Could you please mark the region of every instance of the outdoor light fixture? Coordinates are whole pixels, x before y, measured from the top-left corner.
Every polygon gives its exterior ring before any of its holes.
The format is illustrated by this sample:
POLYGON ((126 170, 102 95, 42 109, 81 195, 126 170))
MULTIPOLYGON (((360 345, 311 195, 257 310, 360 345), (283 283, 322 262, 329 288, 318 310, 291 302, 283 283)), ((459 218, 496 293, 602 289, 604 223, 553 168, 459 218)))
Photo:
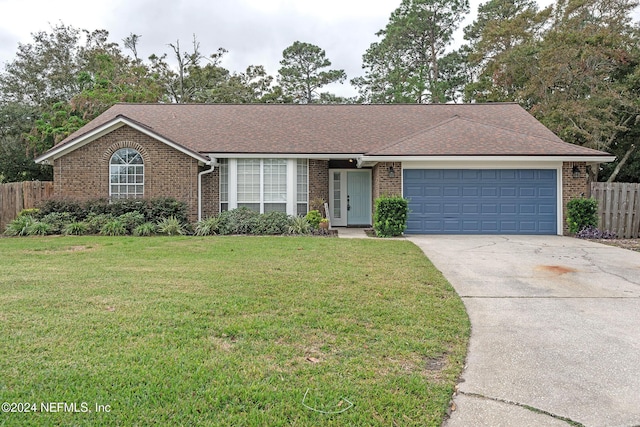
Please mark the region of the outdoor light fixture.
POLYGON ((580 178, 581 172, 580 173, 580 168, 576 165, 574 163, 572 170, 572 174, 573 178, 580 178))
POLYGON ((395 176, 395 171, 393 166, 390 166, 388 170, 388 175, 390 178, 394 178, 395 176))

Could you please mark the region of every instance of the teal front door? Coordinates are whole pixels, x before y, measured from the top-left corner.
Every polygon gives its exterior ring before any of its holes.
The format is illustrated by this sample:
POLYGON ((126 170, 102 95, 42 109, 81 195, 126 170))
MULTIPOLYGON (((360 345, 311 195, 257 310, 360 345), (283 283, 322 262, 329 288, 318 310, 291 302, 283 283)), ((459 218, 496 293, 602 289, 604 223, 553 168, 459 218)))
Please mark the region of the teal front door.
POLYGON ((347 226, 367 226, 371 225, 371 176, 369 171, 347 171, 347 193, 348 201, 347 226))
POLYGON ((330 202, 331 222, 333 226, 371 226, 371 171, 367 170, 330 170, 330 202))

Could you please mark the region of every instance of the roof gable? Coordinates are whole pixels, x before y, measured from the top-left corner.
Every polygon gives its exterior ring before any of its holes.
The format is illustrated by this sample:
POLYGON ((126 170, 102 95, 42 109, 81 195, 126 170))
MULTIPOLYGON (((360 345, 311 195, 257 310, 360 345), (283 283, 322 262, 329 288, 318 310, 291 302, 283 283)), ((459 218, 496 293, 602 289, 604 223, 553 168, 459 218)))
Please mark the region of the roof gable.
MULTIPOLYGON (((139 123, 126 117, 119 115, 113 119, 94 128, 74 138, 70 137, 35 159, 35 163, 45 163, 51 160, 62 156, 93 141, 98 138, 124 126, 129 126, 159 141, 164 143, 181 152, 199 161, 206 163, 209 161, 206 157, 160 135, 147 128, 144 124, 139 123)), ((85 128, 81 128, 77 133, 85 128)))

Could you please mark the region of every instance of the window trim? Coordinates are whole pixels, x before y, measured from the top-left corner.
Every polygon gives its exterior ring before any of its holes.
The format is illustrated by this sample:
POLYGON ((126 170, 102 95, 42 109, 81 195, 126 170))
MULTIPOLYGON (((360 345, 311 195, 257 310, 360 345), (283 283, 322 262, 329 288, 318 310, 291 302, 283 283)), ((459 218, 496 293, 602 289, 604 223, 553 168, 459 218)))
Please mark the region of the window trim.
MULTIPOLYGON (((298 196, 297 191, 298 170, 297 170, 299 158, 267 157, 256 159, 260 161, 260 213, 264 213, 265 204, 274 203, 279 203, 276 201, 265 200, 264 183, 264 160, 286 160, 286 202, 286 213, 290 215, 297 215, 298 196)), ((220 174, 219 185, 217 190, 219 195, 219 208, 221 212, 224 210, 231 210, 237 208, 239 203, 251 203, 246 201, 238 202, 238 161, 246 158, 226 158, 221 160, 226 163, 226 168, 220 168, 220 174), (222 184, 224 180, 223 175, 226 169, 227 196, 227 200, 223 200, 222 184)), ((305 203, 308 211, 309 195, 309 163, 307 158, 306 161, 306 178, 307 200, 299 203, 305 203)), ((252 160, 256 160, 255 156, 252 160)))
POLYGON ((108 167, 109 169, 108 177, 109 193, 109 199, 137 199, 144 198, 145 190, 145 162, 141 152, 135 148, 129 147, 122 147, 112 153, 109 159, 108 167), (143 171, 139 174, 135 172, 132 174, 127 173, 125 174, 127 182, 123 183, 119 182, 114 183, 112 180, 113 175, 122 176, 123 174, 119 172, 114 174, 112 170, 113 166, 118 167, 135 167, 133 168, 141 167, 143 171), (120 153, 124 151, 134 152, 132 159, 139 157, 141 163, 132 163, 131 161, 122 164, 118 163, 113 163, 114 159, 117 155, 124 160, 122 155, 120 153), (120 186, 125 185, 127 190, 124 194, 119 192, 115 193, 113 191, 113 186, 115 185, 120 186), (135 177, 142 176, 142 183, 135 182, 135 177), (128 189, 132 185, 135 187, 134 192, 130 193, 128 189), (134 177, 134 183, 129 183, 130 177, 134 177), (141 189, 141 192, 136 191, 137 187, 141 189))

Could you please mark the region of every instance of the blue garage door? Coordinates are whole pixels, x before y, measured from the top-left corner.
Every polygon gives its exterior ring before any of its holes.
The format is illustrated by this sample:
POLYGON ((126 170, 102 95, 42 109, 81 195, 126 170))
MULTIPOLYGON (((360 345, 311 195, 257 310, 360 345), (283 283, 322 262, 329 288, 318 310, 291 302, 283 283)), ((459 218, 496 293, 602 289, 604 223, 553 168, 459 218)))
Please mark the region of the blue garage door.
POLYGON ((409 214, 406 233, 415 234, 557 234, 557 179, 555 170, 508 169, 504 170, 419 170, 405 169, 403 189, 405 197, 409 199, 409 214))

